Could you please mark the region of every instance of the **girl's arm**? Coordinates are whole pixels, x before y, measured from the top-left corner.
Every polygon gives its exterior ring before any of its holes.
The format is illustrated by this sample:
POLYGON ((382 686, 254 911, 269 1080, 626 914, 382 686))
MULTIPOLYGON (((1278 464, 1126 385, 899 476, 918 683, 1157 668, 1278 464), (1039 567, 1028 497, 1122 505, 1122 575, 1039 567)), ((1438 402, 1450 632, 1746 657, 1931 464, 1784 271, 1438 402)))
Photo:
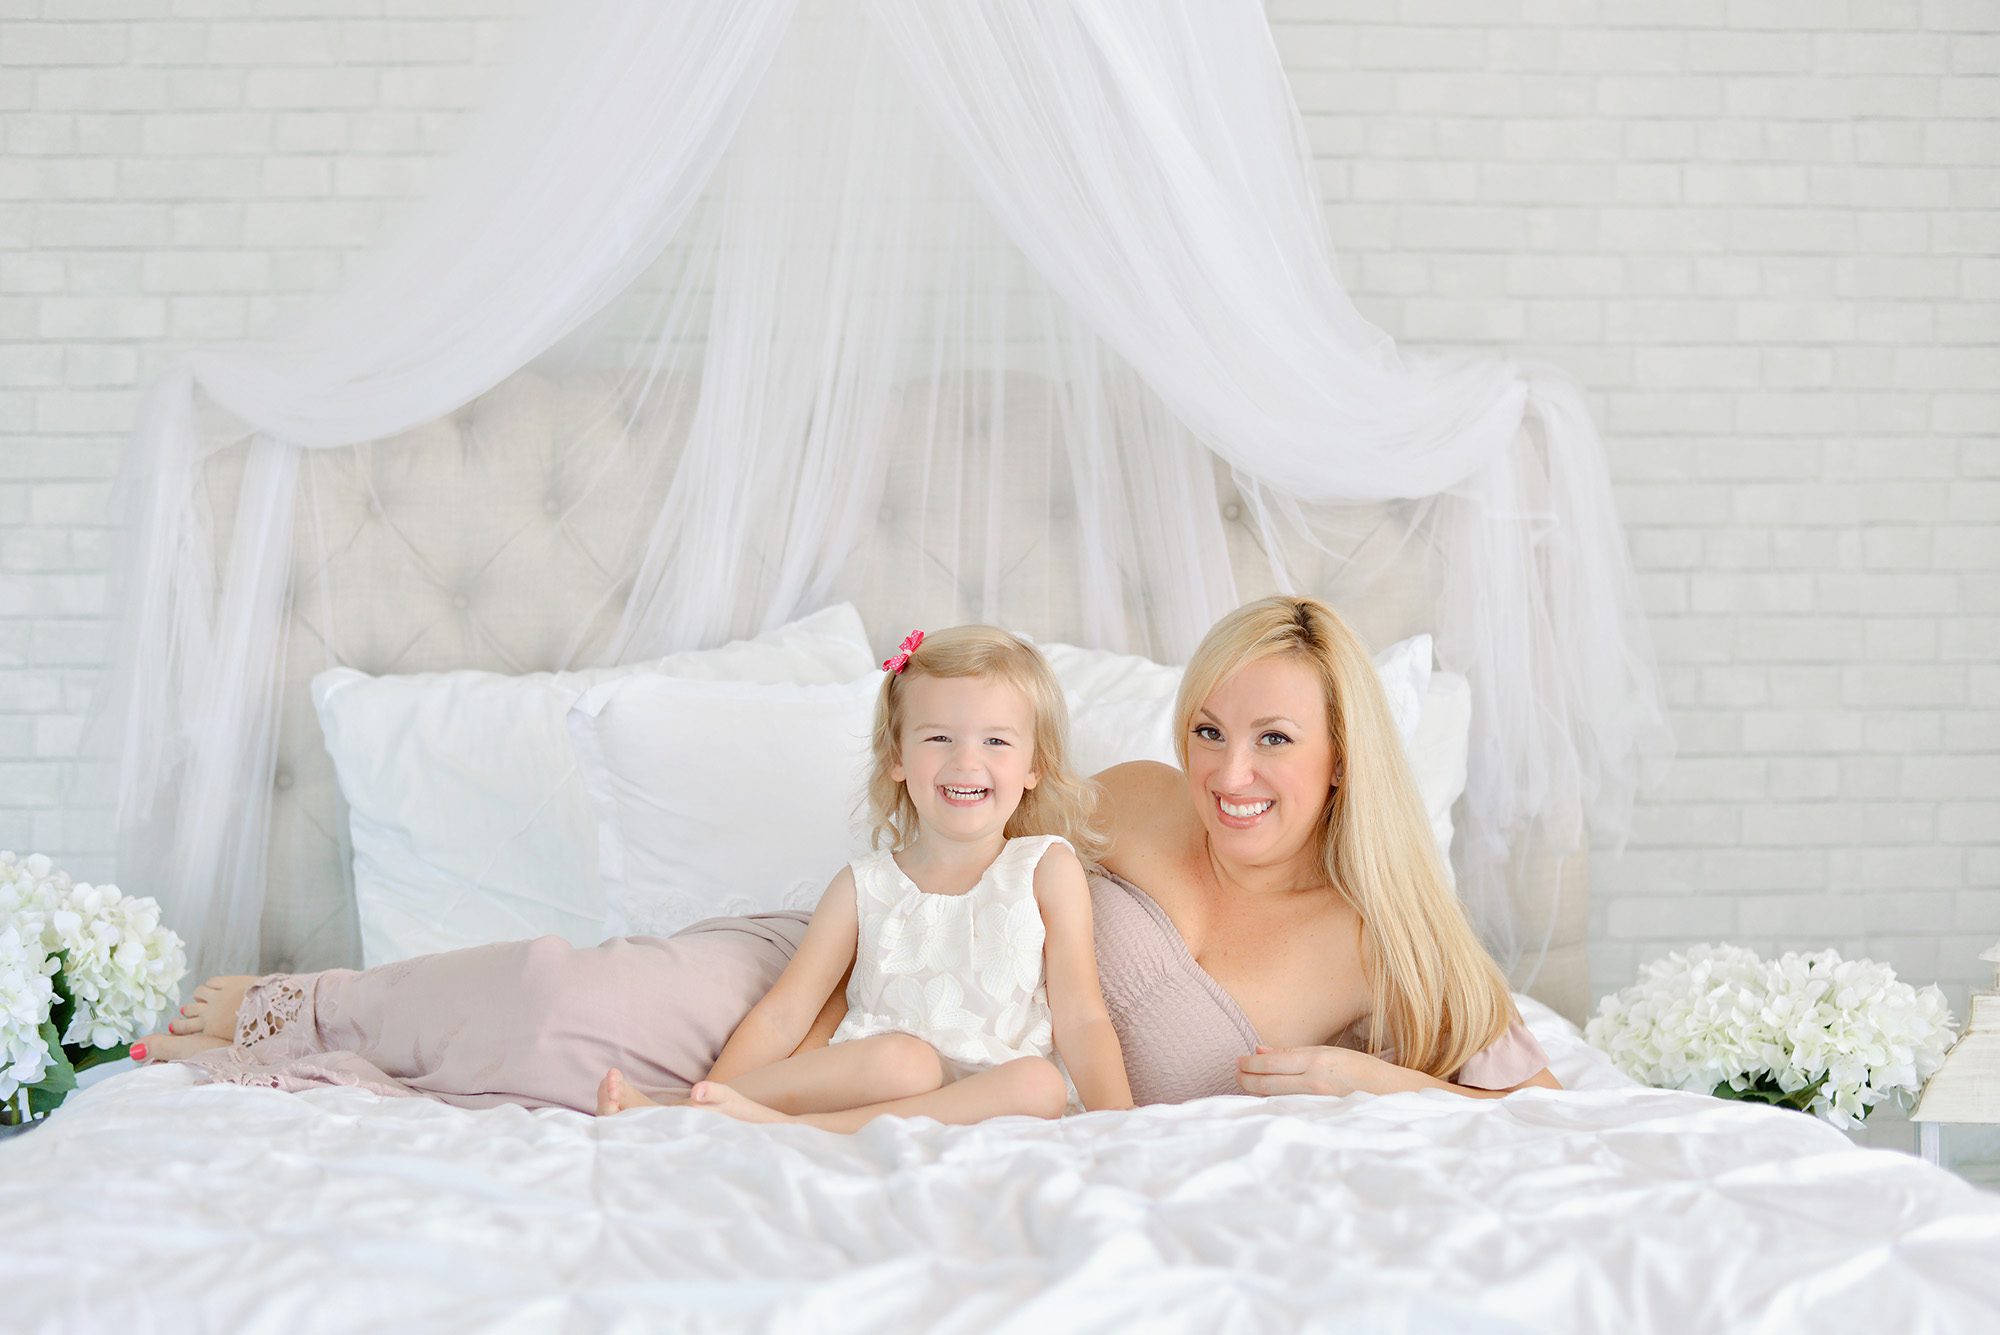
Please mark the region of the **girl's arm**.
POLYGON ((845 1017, 848 1009, 847 994, 853 967, 852 963, 829 995, 810 1031, 791 1055, 825 1048, 845 1017))
POLYGON ((750 1010, 724 1046, 706 1079, 723 1082, 789 1057, 799 1048, 855 958, 858 930, 855 884, 851 869, 844 867, 833 879, 812 916, 799 948, 768 993, 750 1010))
POLYGON ((1104 1003, 1094 949, 1090 892, 1082 864, 1068 845, 1056 844, 1048 847, 1035 871, 1035 891, 1044 922, 1047 989, 1056 1046, 1087 1110, 1128 1109, 1134 1107, 1118 1039, 1104 1003))

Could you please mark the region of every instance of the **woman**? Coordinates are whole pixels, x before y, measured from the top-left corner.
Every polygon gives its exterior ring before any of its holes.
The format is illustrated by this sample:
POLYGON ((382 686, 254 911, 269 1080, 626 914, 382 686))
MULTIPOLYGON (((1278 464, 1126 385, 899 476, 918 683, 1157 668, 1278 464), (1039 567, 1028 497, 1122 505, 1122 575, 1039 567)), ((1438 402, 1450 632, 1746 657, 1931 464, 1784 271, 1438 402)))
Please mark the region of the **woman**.
MULTIPOLYGON (((1289 1094, 1440 1088, 1486 1097, 1531 1085, 1559 1087, 1455 900, 1366 649, 1332 610, 1311 599, 1273 597, 1224 617, 1195 650, 1176 706, 1184 771, 1141 761, 1102 774, 1112 846, 1091 886, 1101 980, 1137 1102, 1175 1102, 1214 1093, 1289 1094)), ((194 1057, 220 1078, 290 1088, 337 1082, 479 1107, 501 1102, 591 1109, 606 1066, 647 1087, 687 1086, 707 1075, 734 1026, 777 977, 804 932, 803 913, 709 921, 671 938, 628 938, 579 951, 552 937, 451 952, 370 971, 210 980, 167 1033, 146 1039, 144 1061, 194 1057)), ((824 1044, 844 1013, 844 980, 799 1050, 824 1044)))
POLYGON ((1472 931, 1451 887, 1368 652, 1344 622, 1315 599, 1272 597, 1242 607, 1211 628, 1188 664, 1177 702, 1177 743, 1184 771, 1151 762, 1124 764, 1102 774, 1112 843, 1093 894, 1101 974, 1138 1102, 1164 1102, 1227 1092, 1341 1094, 1434 1088, 1487 1097, 1529 1085, 1558 1088, 1541 1048, 1515 1016, 1505 980, 1472 931))

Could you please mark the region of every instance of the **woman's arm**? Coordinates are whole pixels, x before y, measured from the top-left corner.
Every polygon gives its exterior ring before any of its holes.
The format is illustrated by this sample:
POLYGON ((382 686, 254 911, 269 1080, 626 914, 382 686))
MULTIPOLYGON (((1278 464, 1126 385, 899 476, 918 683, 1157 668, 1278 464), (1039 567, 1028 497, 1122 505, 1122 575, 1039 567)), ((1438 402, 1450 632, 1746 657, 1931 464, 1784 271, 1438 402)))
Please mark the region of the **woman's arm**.
POLYGON ((811 918, 801 944, 769 992, 750 1010, 724 1046, 707 1078, 721 1083, 791 1056, 802 1044, 826 1009, 833 991, 853 963, 859 934, 854 879, 850 868, 843 868, 833 879, 811 918))
POLYGON ((1260 1046, 1254 1054, 1238 1058, 1238 1085, 1247 1093, 1263 1095, 1310 1093, 1340 1096, 1359 1091, 1383 1094, 1436 1087, 1469 1098, 1499 1098, 1520 1089, 1532 1087, 1563 1088, 1546 1067, 1520 1083, 1503 1089, 1486 1089, 1457 1085, 1353 1049, 1321 1046, 1276 1049, 1260 1046))
POLYGON ((1056 1046, 1087 1110, 1128 1109, 1134 1106, 1120 1046, 1104 1003, 1094 949, 1089 885, 1080 861, 1066 844, 1048 847, 1035 871, 1035 892, 1044 924, 1047 989, 1056 1046))

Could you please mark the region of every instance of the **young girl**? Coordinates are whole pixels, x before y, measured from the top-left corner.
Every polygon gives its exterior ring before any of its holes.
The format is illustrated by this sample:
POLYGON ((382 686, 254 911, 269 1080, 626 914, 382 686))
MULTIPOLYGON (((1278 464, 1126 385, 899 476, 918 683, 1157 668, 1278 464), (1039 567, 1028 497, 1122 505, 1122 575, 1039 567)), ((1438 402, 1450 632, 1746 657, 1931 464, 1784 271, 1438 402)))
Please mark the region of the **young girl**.
MULTIPOLYGON (((1091 899, 1081 858, 1102 851, 1090 823, 1092 789, 1067 768, 1064 698, 1044 658, 1023 640, 991 627, 968 625, 929 637, 915 631, 887 663, 873 731, 874 766, 868 792, 878 850, 841 870, 827 887, 796 953, 768 994, 747 1014, 687 1102, 753 1121, 794 1121, 849 1132, 884 1114, 969 1123, 1010 1113, 1052 1118, 1075 1108, 1130 1108, 1133 1098, 1100 987, 1091 929, 1091 899), (848 1013, 825 1047, 792 1055, 849 969, 848 1013)), ((613 1068, 598 1090, 600 1115, 654 1102, 613 1068)))

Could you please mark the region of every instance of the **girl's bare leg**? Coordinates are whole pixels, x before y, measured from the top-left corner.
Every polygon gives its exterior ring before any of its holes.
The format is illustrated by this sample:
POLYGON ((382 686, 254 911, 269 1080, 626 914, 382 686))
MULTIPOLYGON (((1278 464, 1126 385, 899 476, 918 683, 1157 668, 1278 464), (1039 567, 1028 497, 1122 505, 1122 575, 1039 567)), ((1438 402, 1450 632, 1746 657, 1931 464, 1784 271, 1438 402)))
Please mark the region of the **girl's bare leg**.
MULTIPOLYGON (((730 1086, 751 1099, 785 1114, 844 1108, 936 1090, 943 1081, 942 1068, 935 1051, 921 1040, 907 1034, 885 1034, 807 1051, 737 1077, 730 1086)), ((692 1102, 688 1099, 665 1099, 656 1092, 637 1091, 614 1068, 599 1086, 598 1110, 601 1115, 664 1102, 692 1102)))
POLYGON ((853 1133, 878 1116, 927 1117, 946 1124, 965 1125, 1004 1115, 1024 1115, 1052 1119, 1062 1115, 1069 1095, 1061 1073, 1048 1059, 1026 1056, 927 1092, 838 1111, 789 1114, 744 1094, 745 1080, 733 1086, 703 1081, 693 1088, 691 1103, 698 1107, 711 1107, 741 1120, 757 1122, 797 1122, 840 1133, 853 1133))
POLYGON ((691 1102, 686 1096, 671 1096, 657 1090, 649 1094, 629 1084, 619 1069, 613 1067, 599 1084, 595 1111, 598 1116, 607 1116, 636 1107, 649 1106, 686 1106, 691 1102))

